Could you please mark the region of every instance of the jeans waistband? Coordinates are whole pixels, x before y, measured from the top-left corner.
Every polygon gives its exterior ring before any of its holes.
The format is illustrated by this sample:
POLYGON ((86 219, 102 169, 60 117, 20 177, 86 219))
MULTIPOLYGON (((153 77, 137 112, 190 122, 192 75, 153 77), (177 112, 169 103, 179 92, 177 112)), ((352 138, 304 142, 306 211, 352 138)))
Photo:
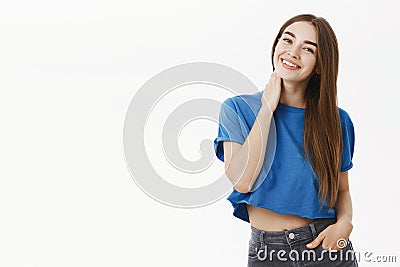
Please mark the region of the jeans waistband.
POLYGON ((310 238, 314 238, 323 230, 330 225, 336 223, 336 218, 320 218, 305 226, 300 227, 288 230, 280 231, 265 231, 251 226, 251 239, 255 241, 262 242, 265 244, 277 243, 282 244, 291 244, 310 238))

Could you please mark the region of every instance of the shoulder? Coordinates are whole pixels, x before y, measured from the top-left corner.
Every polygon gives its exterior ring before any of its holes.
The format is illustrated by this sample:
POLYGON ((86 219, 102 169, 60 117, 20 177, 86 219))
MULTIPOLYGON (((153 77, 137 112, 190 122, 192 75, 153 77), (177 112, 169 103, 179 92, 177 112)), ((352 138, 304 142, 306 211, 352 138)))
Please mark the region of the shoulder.
POLYGON ((223 101, 223 104, 236 109, 238 110, 248 108, 253 109, 260 105, 261 105, 262 90, 258 92, 250 94, 242 94, 227 98, 223 101))
POLYGON ((340 119, 342 124, 348 126, 353 126, 353 123, 350 116, 348 112, 342 108, 338 107, 340 119))

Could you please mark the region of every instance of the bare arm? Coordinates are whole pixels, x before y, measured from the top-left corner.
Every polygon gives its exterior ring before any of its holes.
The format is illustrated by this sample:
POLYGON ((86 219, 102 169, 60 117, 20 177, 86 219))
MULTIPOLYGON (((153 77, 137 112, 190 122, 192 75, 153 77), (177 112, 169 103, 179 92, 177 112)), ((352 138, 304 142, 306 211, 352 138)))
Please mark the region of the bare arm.
POLYGON ((311 243, 306 246, 309 248, 315 248, 324 240, 322 247, 337 250, 343 249, 342 245, 346 245, 348 242, 338 242, 342 239, 348 240, 353 228, 352 221, 352 206, 349 189, 348 176, 348 171, 340 173, 339 178, 339 189, 337 201, 335 206, 336 212, 337 222, 329 226, 320 233, 311 243))
POLYGON ((251 130, 243 145, 233 142, 224 142, 224 150, 226 154, 225 167, 225 171, 228 178, 229 178, 238 192, 246 193, 250 191, 260 172, 264 161, 266 146, 268 139, 268 134, 273 113, 267 107, 263 106, 258 113, 258 114, 251 130))
POLYGON ((339 178, 339 189, 337 201, 335 207, 337 214, 337 221, 340 222, 346 223, 348 226, 352 228, 352 203, 349 188, 348 175, 348 171, 340 173, 339 178))
POLYGON ((234 142, 229 142, 225 141, 224 145, 225 172, 237 191, 244 193, 249 192, 254 184, 261 170, 264 160, 271 120, 275 109, 279 101, 281 88, 281 80, 276 73, 272 73, 269 82, 265 88, 262 100, 262 104, 251 130, 245 141, 242 145, 234 142))

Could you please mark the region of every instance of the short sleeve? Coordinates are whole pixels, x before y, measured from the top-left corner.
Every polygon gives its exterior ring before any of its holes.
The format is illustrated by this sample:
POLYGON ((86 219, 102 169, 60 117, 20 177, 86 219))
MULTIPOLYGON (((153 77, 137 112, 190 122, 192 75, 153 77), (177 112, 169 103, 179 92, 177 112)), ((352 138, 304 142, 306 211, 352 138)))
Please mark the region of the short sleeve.
POLYGON ((340 172, 345 172, 352 168, 353 166, 353 162, 352 162, 354 150, 355 138, 354 126, 349 116, 347 116, 347 117, 344 124, 342 124, 342 132, 343 148, 341 160, 341 165, 340 172))
POLYGON ((240 117, 239 117, 237 108, 233 99, 228 97, 221 105, 219 116, 218 136, 214 139, 214 148, 217 158, 224 162, 223 141, 227 141, 236 142, 240 144, 243 144, 245 140, 242 130, 240 117))

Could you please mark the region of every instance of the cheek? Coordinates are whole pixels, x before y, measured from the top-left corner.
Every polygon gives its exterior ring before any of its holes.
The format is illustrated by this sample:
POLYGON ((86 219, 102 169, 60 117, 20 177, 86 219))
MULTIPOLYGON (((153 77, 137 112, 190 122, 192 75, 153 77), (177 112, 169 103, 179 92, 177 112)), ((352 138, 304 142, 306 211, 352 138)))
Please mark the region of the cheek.
POLYGON ((282 54, 282 50, 277 48, 278 49, 275 49, 273 60, 275 65, 277 64, 279 60, 279 56, 282 54))
POLYGON ((283 50, 281 46, 277 46, 275 49, 275 55, 279 56, 281 54, 284 52, 284 48, 283 50))
POLYGON ((275 52, 273 59, 274 66, 276 67, 278 62, 277 58, 277 54, 275 52))
POLYGON ((309 66, 310 71, 313 71, 316 65, 316 60, 313 56, 312 58, 308 58, 306 62, 306 65, 309 66))

